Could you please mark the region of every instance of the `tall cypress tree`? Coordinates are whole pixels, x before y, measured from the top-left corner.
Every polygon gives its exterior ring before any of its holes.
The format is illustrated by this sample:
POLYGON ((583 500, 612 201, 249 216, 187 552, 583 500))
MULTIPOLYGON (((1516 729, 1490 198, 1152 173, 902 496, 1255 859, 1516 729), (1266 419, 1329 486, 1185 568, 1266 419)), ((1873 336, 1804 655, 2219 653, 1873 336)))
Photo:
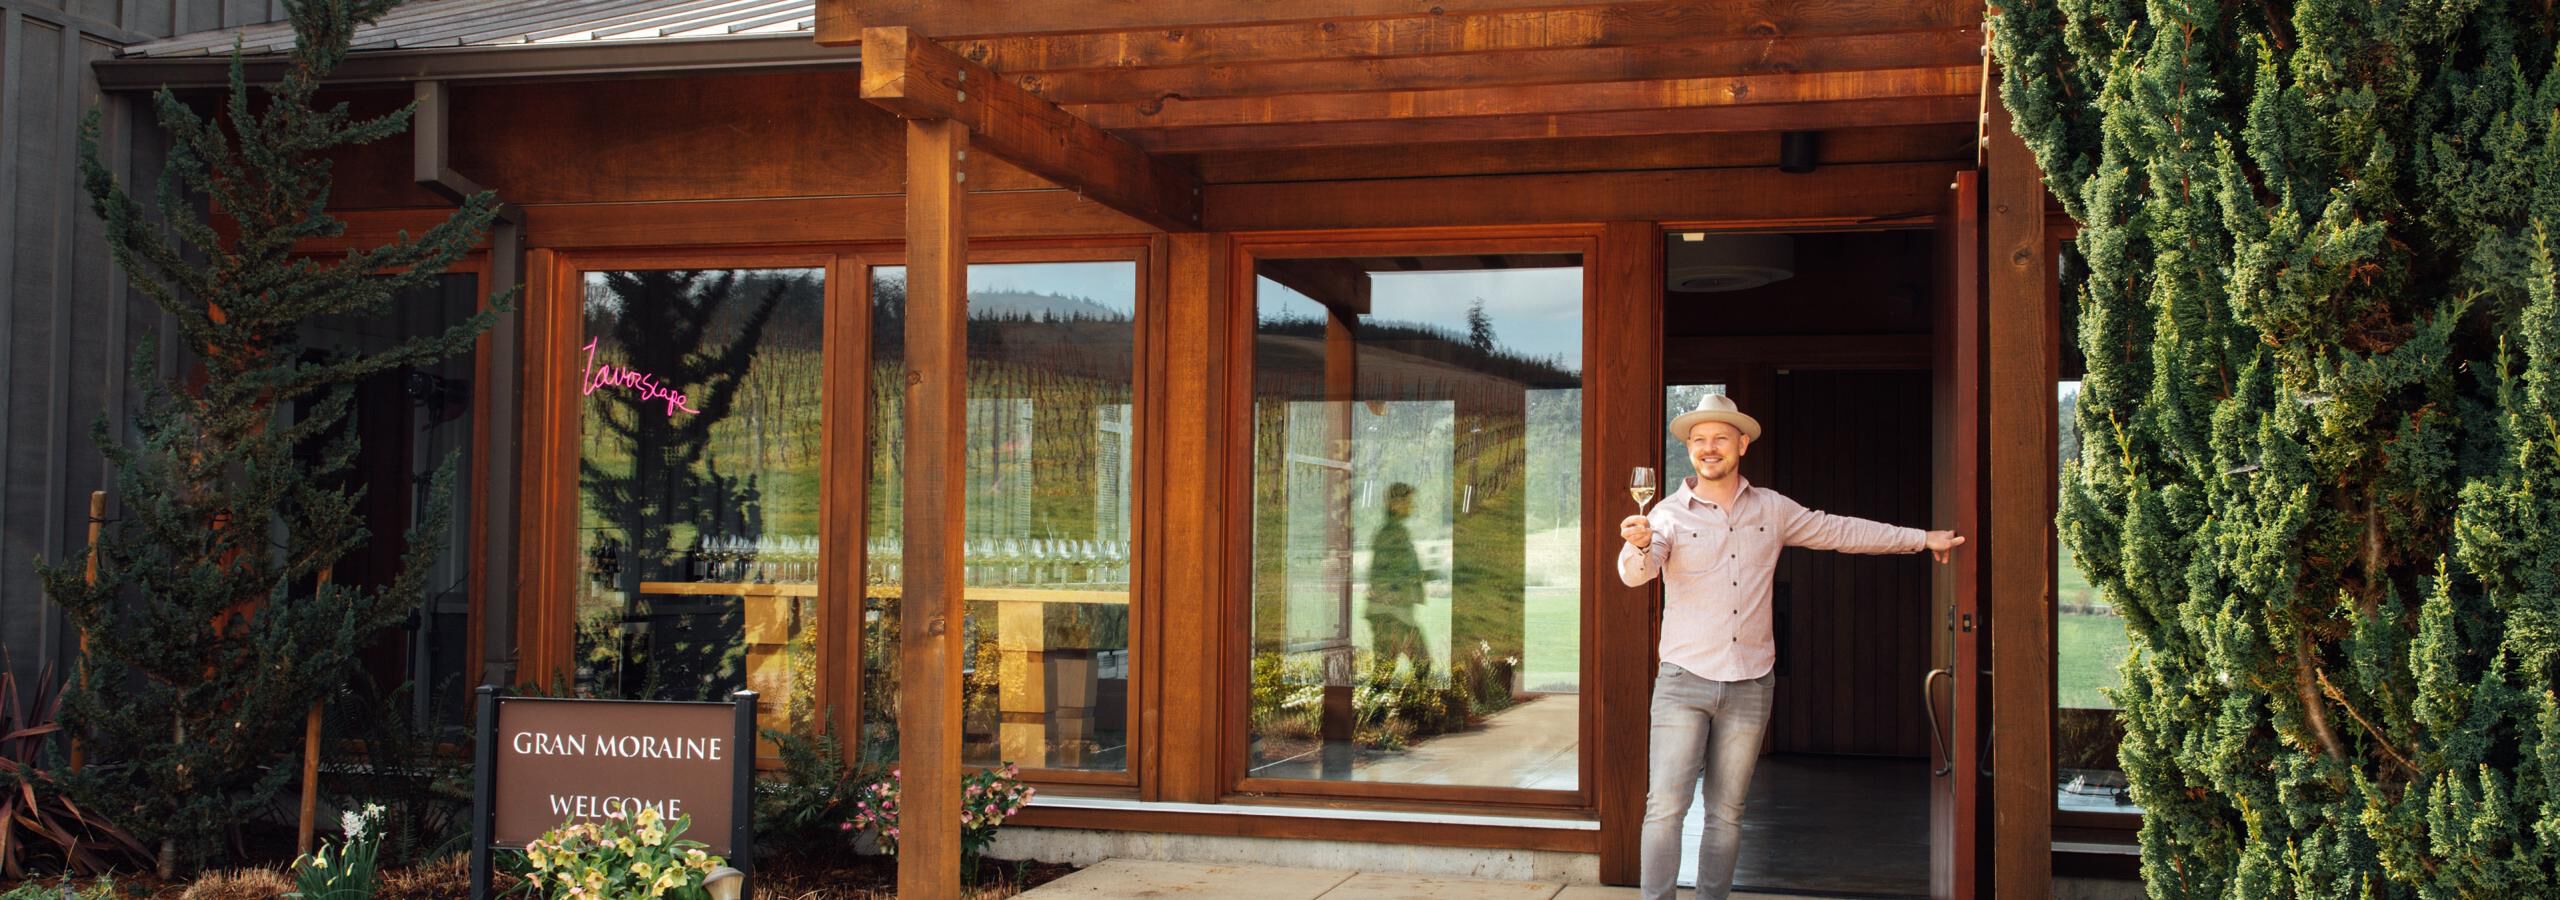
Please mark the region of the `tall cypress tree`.
POLYGON ((466 351, 495 317, 485 310, 449 331, 367 354, 314 345, 302 327, 316 316, 383 314, 396 296, 425 286, 475 244, 495 216, 496 198, 483 193, 423 235, 329 260, 293 256, 297 242, 343 234, 344 224, 326 213, 331 151, 404 132, 409 110, 365 120, 313 102, 325 76, 348 52, 354 28, 393 7, 396 0, 287 0, 297 41, 278 84, 253 92, 235 51, 227 97, 216 115, 203 115, 164 89, 156 97, 157 118, 172 140, 154 220, 99 161, 97 116, 84 133, 82 175, 116 260, 173 321, 189 362, 184 373, 158 373, 149 346, 135 356, 136 384, 149 385, 130 423, 99 422, 93 434, 111 464, 120 514, 97 542, 98 581, 85 584, 79 566, 43 566, 45 590, 86 637, 85 676, 68 687, 64 717, 98 761, 73 781, 82 804, 160 844, 163 871, 197 866, 217 852, 230 829, 261 815, 294 777, 305 711, 344 683, 357 650, 419 605, 443 535, 453 460, 438 468, 425 518, 410 531, 400 573, 379 589, 328 584, 323 572, 368 540, 349 467, 359 448, 348 411, 357 384, 373 374, 420 366, 466 351))
POLYGON ((2145 883, 2155 897, 2519 897, 2560 895, 2560 704, 2553 695, 2560 628, 2560 124, 2553 17, 2546 3, 2314 0, 2239 3, 2012 0, 1992 21, 2004 99, 2054 191, 2077 220, 2086 276, 2070 286, 2089 372, 2075 412, 2082 442, 2065 475, 2061 534, 2132 633, 2118 701, 2126 734, 2120 758, 2141 806, 2145 883))

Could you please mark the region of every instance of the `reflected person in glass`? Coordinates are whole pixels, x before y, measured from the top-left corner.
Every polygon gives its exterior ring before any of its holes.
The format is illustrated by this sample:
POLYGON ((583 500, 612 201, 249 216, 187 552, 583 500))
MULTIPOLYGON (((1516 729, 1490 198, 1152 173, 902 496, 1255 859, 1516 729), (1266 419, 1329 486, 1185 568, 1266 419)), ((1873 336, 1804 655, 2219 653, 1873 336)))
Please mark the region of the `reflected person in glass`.
POLYGON ((1930 552, 1943 564, 1965 539, 1948 531, 1925 531, 1810 510, 1779 493, 1750 485, 1739 473, 1740 460, 1761 436, 1761 426, 1724 395, 1710 394, 1671 422, 1670 433, 1683 441, 1696 473, 1651 513, 1623 519, 1619 574, 1630 587, 1663 577, 1665 602, 1652 700, 1648 789, 1640 841, 1640 894, 1647 900, 1672 900, 1681 860, 1681 831, 1691 797, 1702 781, 1706 816, 1700 841, 1696 897, 1705 900, 1729 897, 1736 862, 1743 805, 1771 711, 1776 649, 1771 626, 1772 581, 1781 550, 1789 546, 1867 554, 1930 552))
POLYGON ((1399 658, 1410 658, 1414 677, 1419 681, 1429 676, 1432 660, 1417 622, 1419 608, 1425 600, 1426 577, 1413 540, 1404 522, 1411 515, 1414 487, 1400 482, 1392 484, 1387 491, 1384 523, 1373 533, 1368 577, 1369 597, 1366 615, 1372 635, 1372 650, 1379 665, 1391 669, 1399 658))

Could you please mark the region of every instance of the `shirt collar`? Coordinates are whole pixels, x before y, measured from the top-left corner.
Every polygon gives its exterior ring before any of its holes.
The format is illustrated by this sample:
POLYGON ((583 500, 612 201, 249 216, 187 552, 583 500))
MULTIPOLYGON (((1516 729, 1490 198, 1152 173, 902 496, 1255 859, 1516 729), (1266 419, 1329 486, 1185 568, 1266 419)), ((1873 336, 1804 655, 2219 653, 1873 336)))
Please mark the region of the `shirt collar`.
MULTIPOLYGON (((1675 499, 1680 499, 1694 506, 1709 504, 1693 492, 1698 476, 1692 475, 1683 478, 1675 499)), ((1740 484, 1733 500, 1733 505, 1738 506, 1743 502, 1744 498, 1752 492, 1754 488, 1747 478, 1737 476, 1740 484)))

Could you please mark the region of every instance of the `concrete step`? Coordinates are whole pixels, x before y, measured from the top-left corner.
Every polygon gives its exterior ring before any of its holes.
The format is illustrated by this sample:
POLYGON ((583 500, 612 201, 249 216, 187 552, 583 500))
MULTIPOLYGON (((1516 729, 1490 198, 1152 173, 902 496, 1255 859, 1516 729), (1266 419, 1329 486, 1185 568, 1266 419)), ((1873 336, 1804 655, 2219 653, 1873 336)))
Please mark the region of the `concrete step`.
MULTIPOLYGON (((1120 859, 1106 860, 1019 896, 1033 900, 1134 900, 1138 898, 1218 898, 1222 900, 1608 900, 1634 900, 1639 894, 1632 888, 1394 874, 1242 864, 1210 864, 1120 859)), ((1734 900, 1820 900, 1816 898, 1735 893, 1734 900)), ((1684 888, 1679 897, 1686 900, 1693 894, 1684 888)))

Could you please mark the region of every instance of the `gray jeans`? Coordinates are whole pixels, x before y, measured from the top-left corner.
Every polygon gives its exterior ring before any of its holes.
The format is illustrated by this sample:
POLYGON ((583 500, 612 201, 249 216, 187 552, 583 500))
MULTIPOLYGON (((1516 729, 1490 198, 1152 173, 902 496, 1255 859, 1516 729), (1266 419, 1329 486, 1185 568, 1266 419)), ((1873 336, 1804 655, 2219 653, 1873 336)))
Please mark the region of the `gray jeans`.
POLYGON ((1699 849, 1696 900, 1722 900, 1729 895, 1739 847, 1741 815, 1771 710, 1774 672, 1748 682, 1724 682, 1705 679, 1665 661, 1658 668, 1652 697, 1648 789, 1641 835, 1641 888, 1643 900, 1672 900, 1681 861, 1681 831, 1693 793, 1704 776, 1705 823, 1699 849))

